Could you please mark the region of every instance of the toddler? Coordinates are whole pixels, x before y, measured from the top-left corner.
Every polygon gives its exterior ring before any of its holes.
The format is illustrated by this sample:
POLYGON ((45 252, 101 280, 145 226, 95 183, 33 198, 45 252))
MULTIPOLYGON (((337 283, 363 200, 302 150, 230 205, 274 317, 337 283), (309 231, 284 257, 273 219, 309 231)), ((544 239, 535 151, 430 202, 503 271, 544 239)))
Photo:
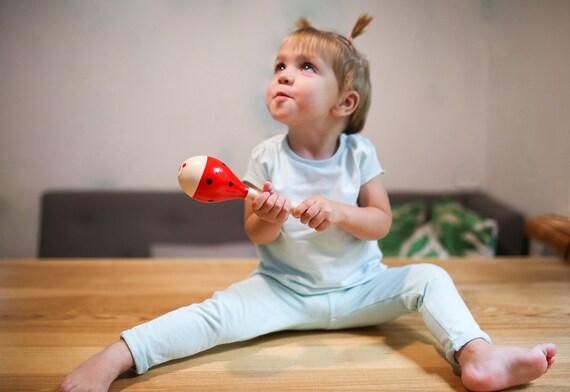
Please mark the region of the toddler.
POLYGON ((367 60, 354 48, 353 41, 372 19, 363 14, 348 38, 312 27, 305 19, 299 22, 299 29, 284 40, 275 59, 274 76, 267 89, 267 105, 272 117, 289 127, 287 133, 270 138, 254 148, 243 181, 263 191, 259 197, 245 203, 245 230, 258 249, 260 264, 255 273, 202 303, 190 305, 123 332, 120 339, 76 368, 61 384, 60 391, 106 390, 119 375, 133 367, 140 374, 163 362, 193 355, 217 345, 239 341, 282 330, 338 329, 374 325, 392 320, 412 311, 418 311, 428 329, 443 347, 448 361, 461 367, 463 386, 472 391, 498 390, 528 382, 541 376, 554 362, 556 345, 548 343, 529 348, 492 345, 490 338, 476 323, 447 273, 435 265, 417 264, 390 269, 381 263, 382 255, 376 241, 388 233, 391 223, 390 203, 380 177, 383 172, 373 144, 360 134, 370 105, 370 80, 367 60))

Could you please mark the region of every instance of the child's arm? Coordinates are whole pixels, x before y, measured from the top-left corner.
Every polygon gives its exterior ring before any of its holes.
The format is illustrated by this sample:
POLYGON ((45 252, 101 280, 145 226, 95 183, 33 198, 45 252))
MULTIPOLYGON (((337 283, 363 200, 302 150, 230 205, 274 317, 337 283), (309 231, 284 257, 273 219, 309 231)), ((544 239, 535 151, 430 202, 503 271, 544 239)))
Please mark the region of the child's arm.
POLYGON ((392 217, 390 205, 386 191, 378 175, 361 187, 359 197, 359 206, 353 206, 338 202, 316 195, 305 200, 294 210, 293 216, 300 219, 302 223, 306 224, 318 231, 323 231, 333 226, 337 226, 362 240, 377 240, 387 235, 392 222, 392 217))
POLYGON ((263 188, 263 192, 252 201, 246 200, 245 205, 245 231, 249 238, 256 244, 266 244, 274 241, 279 235, 282 225, 288 217, 291 207, 291 201, 282 195, 274 192, 271 183, 265 182, 263 188))

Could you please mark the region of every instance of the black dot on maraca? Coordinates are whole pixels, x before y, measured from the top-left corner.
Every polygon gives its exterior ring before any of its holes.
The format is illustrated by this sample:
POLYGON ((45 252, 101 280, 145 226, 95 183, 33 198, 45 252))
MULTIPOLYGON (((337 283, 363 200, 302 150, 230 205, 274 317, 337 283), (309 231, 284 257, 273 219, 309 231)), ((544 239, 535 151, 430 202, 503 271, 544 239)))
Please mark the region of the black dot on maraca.
POLYGON ((207 179, 206 182, 209 186, 210 185, 213 183, 213 180, 211 179, 207 179))
POLYGON ((209 203, 213 203, 215 201, 213 200, 208 200, 209 203))
POLYGON ((233 182, 230 181, 229 184, 230 187, 233 187, 233 182))

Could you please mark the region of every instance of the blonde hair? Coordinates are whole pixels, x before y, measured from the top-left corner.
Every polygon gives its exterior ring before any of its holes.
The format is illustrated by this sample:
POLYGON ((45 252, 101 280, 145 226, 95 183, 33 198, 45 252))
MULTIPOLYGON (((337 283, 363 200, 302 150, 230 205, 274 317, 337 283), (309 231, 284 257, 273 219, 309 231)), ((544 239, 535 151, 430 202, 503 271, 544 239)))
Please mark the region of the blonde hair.
POLYGON ((363 128, 370 105, 371 97, 371 89, 368 62, 364 56, 358 52, 352 43, 353 39, 362 34, 363 30, 373 18, 365 14, 360 16, 348 38, 333 32, 319 30, 313 27, 307 19, 301 18, 297 23, 297 30, 290 35, 283 41, 283 45, 288 44, 307 52, 318 53, 327 63, 331 64, 339 84, 340 92, 356 91, 359 95, 360 101, 355 111, 350 116, 346 127, 343 132, 347 134, 359 133, 363 128))

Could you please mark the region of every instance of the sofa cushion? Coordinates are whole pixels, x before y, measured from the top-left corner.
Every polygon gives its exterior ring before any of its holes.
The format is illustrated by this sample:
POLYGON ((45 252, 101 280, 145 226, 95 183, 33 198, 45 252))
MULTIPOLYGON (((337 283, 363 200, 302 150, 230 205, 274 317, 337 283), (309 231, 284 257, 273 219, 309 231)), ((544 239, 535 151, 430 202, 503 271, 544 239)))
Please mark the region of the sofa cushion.
POLYGON ((401 247, 399 256, 407 258, 437 258, 444 259, 449 257, 449 254, 440 242, 433 228, 433 224, 426 223, 415 230, 413 234, 408 239, 404 241, 401 247))
POLYGON ((427 207, 425 202, 421 201, 410 201, 410 202, 394 205, 392 208, 392 225, 389 234, 378 242, 384 256, 391 257, 397 257, 401 255, 402 244, 411 237, 415 230, 425 222, 427 214, 427 207))
POLYGON ((434 203, 431 214, 431 221, 435 231, 440 241, 451 256, 488 257, 494 256, 497 247, 498 227, 497 221, 493 219, 482 217, 471 210, 465 207, 459 201, 449 198, 441 198, 434 203))
POLYGON ((151 245, 150 253, 150 257, 161 258, 249 258, 253 258, 257 257, 255 245, 247 240, 240 242, 235 242, 216 244, 199 244, 177 243, 157 243, 151 245))
POLYGON ((428 219, 429 219, 431 208, 436 201, 442 197, 451 197, 460 202, 466 207, 484 217, 491 218, 497 221, 499 229, 496 252, 496 256, 515 256, 528 254, 528 239, 524 232, 524 215, 504 202, 498 200, 484 192, 428 192, 406 191, 389 191, 390 202, 394 205, 415 200, 421 200, 427 203, 428 209, 428 219))

